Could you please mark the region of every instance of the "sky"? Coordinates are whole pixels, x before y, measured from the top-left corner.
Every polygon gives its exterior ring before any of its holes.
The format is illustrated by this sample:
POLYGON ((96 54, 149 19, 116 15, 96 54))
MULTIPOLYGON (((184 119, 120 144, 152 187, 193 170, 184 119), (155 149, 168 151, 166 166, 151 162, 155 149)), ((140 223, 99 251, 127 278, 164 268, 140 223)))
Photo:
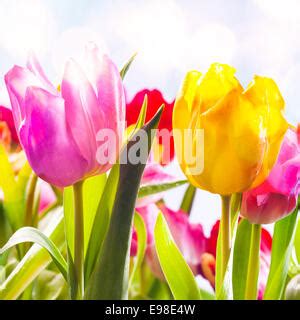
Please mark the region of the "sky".
MULTIPOLYGON (((300 0, 294 0, 151 0, 109 0, 0 0, 0 103, 8 104, 2 76, 15 64, 24 65, 29 50, 35 51, 51 80, 56 83, 60 82, 65 61, 71 56, 81 62, 85 44, 89 41, 93 41, 121 67, 134 52, 139 53, 126 78, 125 84, 129 97, 142 88, 159 88, 170 102, 174 97, 187 70, 196 69, 204 72, 212 62, 228 63, 236 68, 238 77, 243 85, 247 86, 255 74, 271 77, 276 81, 286 102, 286 117, 293 124, 300 122, 300 82, 298 78, 300 71, 300 0)), ((196 221, 204 221, 207 231, 220 211, 220 205, 215 196, 202 191, 197 194, 192 217, 196 221)), ((174 209, 178 207, 184 187, 167 194, 167 200, 174 209)), ((181 175, 178 165, 174 163, 166 170, 181 175)))

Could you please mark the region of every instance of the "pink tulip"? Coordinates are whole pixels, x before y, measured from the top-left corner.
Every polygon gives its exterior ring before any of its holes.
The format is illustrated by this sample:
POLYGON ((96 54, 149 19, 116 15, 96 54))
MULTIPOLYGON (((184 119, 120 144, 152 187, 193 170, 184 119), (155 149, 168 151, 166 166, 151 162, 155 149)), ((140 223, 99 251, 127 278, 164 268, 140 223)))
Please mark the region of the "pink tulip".
POLYGON ((293 211, 297 203, 297 198, 300 191, 300 134, 290 128, 285 135, 277 161, 266 180, 259 186, 244 193, 241 208, 241 214, 252 223, 261 224, 265 224, 272 223, 284 217, 293 211))
MULTIPOLYGON (((175 242, 195 275, 202 273, 202 256, 205 252, 206 248, 206 239, 201 224, 194 224, 190 223, 187 215, 181 211, 176 212, 162 205, 158 207, 154 204, 150 204, 144 207, 135 208, 142 217, 145 223, 147 231, 147 240, 146 259, 153 273, 159 278, 164 279, 163 275, 156 252, 154 240, 154 229, 157 216, 160 211, 162 212, 167 222, 175 242)), ((137 236, 134 231, 131 248, 131 254, 133 257, 136 253, 137 245, 137 236)))
POLYGON ((69 60, 66 65, 60 91, 54 87, 46 77, 40 65, 34 56, 30 56, 26 68, 15 66, 6 74, 5 80, 11 102, 14 120, 20 141, 30 164, 38 176, 54 185, 62 187, 71 185, 90 175, 102 173, 108 170, 111 166, 118 154, 121 142, 125 119, 125 101, 123 85, 117 68, 109 58, 105 55, 100 56, 97 49, 93 44, 87 48, 87 61, 91 71, 91 82, 75 61, 69 60), (98 148, 106 141, 97 141, 96 135, 102 129, 110 129, 115 134, 116 140, 114 152, 111 153, 107 163, 97 162, 96 155, 98 148))

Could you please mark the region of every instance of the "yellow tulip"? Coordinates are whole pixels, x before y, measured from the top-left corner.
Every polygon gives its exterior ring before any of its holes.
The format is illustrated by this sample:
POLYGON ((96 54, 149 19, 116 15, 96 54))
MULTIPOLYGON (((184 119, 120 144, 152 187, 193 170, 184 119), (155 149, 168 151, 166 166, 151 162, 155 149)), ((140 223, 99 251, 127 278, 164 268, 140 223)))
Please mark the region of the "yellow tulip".
POLYGON ((205 75, 195 71, 187 73, 175 103, 173 114, 173 124, 175 148, 182 170, 193 185, 202 189, 223 195, 228 195, 246 190, 261 183, 268 175, 276 160, 283 137, 288 125, 282 114, 284 107, 284 101, 276 84, 272 79, 256 76, 245 91, 235 76, 235 70, 227 65, 213 64, 205 75), (195 136, 198 129, 202 129, 203 135, 199 141, 195 136), (197 163, 186 160, 192 155, 197 163), (191 136, 183 134, 188 130, 192 132, 191 136), (199 153, 199 144, 201 145, 203 151, 199 153))

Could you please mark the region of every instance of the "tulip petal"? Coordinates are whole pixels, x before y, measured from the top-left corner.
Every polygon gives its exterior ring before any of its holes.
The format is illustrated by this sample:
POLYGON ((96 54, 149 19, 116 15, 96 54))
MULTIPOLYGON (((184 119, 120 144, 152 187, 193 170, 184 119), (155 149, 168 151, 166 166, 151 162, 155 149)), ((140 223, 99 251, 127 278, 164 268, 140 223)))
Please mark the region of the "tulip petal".
POLYGON ((25 107, 24 103, 26 90, 28 86, 42 86, 39 80, 27 69, 18 66, 14 66, 5 76, 5 82, 7 87, 11 102, 13 113, 15 123, 17 132, 18 132, 22 121, 25 115, 25 107))
POLYGON ((131 101, 126 103, 126 115, 127 127, 131 126, 137 122, 145 96, 147 95, 148 98, 146 118, 145 120, 146 122, 150 121, 160 107, 164 104, 164 108, 160 122, 158 126, 158 148, 156 148, 158 152, 158 157, 156 157, 162 165, 168 164, 174 157, 174 141, 172 133, 172 117, 174 105, 174 101, 168 103, 164 98, 162 94, 159 90, 155 89, 152 90, 144 89, 137 93, 131 101))
MULTIPOLYGON (((125 128, 125 96, 121 78, 118 70, 114 64, 107 55, 103 55, 100 59, 97 47, 91 43, 87 48, 87 55, 93 83, 96 85, 98 102, 105 116, 106 124, 104 128, 111 129, 118 134, 119 141, 116 142, 121 143, 121 138, 125 128)), ((98 130, 102 128, 103 127, 99 127, 98 130)))
POLYGON ((94 91, 90 83, 78 65, 71 59, 66 65, 62 85, 62 96, 65 101, 66 118, 74 139, 81 153, 87 160, 92 160, 89 164, 89 170, 92 170, 96 165, 96 134, 98 129, 104 127, 104 117, 99 105, 94 91))
POLYGON ((256 106, 256 110, 263 121, 263 126, 266 130, 266 137, 268 146, 265 150, 263 163, 259 173, 252 185, 254 187, 262 183, 264 179, 268 176, 277 158, 283 137, 288 127, 287 123, 283 116, 282 112, 284 108, 284 101, 276 84, 272 79, 264 77, 255 76, 255 78, 244 93, 244 96, 256 106))
POLYGON ((234 89, 242 90, 242 88, 238 81, 235 77, 235 69, 229 66, 224 64, 215 63, 211 65, 208 71, 203 77, 199 85, 198 86, 195 98, 199 103, 200 108, 202 113, 213 107, 219 100, 230 92, 234 89))
POLYGON ((258 186, 246 192, 244 192, 242 201, 241 212, 243 216, 253 223, 272 223, 282 218, 291 212, 292 212, 296 205, 298 196, 300 189, 300 145, 298 141, 297 133, 293 129, 288 129, 286 133, 276 162, 266 180, 258 186))
POLYGON ((32 52, 30 52, 27 62, 27 67, 40 81, 43 85, 44 90, 45 89, 54 95, 58 94, 57 93, 57 90, 49 80, 45 74, 41 66, 34 53, 32 52))
MULTIPOLYGON (((193 124, 194 129, 204 129, 204 154, 200 155, 193 151, 193 156, 196 158, 203 156, 204 166, 203 171, 196 175, 190 174, 188 177, 194 185, 214 193, 225 194, 232 194, 237 192, 241 192, 250 186, 252 182, 256 177, 262 163, 264 147, 264 140, 261 136, 261 120, 257 115, 251 103, 243 97, 239 89, 235 89, 230 92, 213 107, 198 116, 198 121, 193 124)), ((189 173, 189 167, 186 167, 186 173, 189 173)))
POLYGON ((55 203, 57 199, 55 194, 53 190, 49 184, 42 180, 41 179, 39 184, 40 188, 40 195, 39 212, 41 212, 46 209, 48 208, 55 203))
POLYGON ((71 135, 67 130, 64 106, 64 101, 60 97, 54 96, 40 88, 34 87, 28 87, 25 100, 26 112, 24 122, 20 131, 20 140, 25 150, 29 162, 36 174, 48 182, 57 186, 64 187, 75 183, 84 177, 87 166, 87 161, 80 155, 79 151, 74 142, 71 135))

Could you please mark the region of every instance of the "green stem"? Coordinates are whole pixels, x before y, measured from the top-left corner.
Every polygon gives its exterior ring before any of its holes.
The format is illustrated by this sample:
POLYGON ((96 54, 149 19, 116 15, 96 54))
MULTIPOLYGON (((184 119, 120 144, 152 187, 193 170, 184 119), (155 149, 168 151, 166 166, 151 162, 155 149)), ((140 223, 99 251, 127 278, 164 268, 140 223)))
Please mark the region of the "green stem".
POLYGON ((221 236, 221 269, 222 281, 223 281, 226 271, 230 253, 231 243, 231 231, 230 206, 230 202, 231 196, 221 196, 222 200, 222 212, 220 225, 222 238, 221 236))
POLYGON ((184 195, 184 197, 181 204, 180 209, 187 213, 188 214, 190 214, 191 208, 192 210, 193 203, 195 196, 196 192, 196 188, 192 185, 190 183, 184 195))
POLYGON ((76 298, 77 300, 81 300, 83 298, 84 290, 84 231, 83 208, 83 180, 73 185, 74 195, 74 270, 76 282, 77 283, 76 298))
MULTIPOLYGON (((232 232, 236 223, 238 219, 241 205, 242 197, 242 193, 236 193, 231 196, 230 210, 231 212, 231 225, 232 229, 231 232, 232 232)), ((231 237, 233 236, 231 233, 231 237)))
MULTIPOLYGON (((33 172, 28 183, 28 187, 26 197, 27 197, 25 211, 24 222, 24 226, 33 226, 34 206, 35 192, 38 179, 37 175, 33 172)), ((24 256, 31 246, 31 244, 29 243, 24 243, 23 245, 17 246, 19 247, 18 251, 19 251, 20 258, 24 256)))
POLYGON ((257 287, 259 272, 260 264, 259 257, 260 251, 261 229, 261 225, 257 224, 252 224, 251 237, 250 248, 247 277, 245 292, 245 299, 248 300, 256 300, 257 298, 257 287))
POLYGON ((32 222, 34 205, 35 192, 38 176, 33 173, 29 182, 28 190, 27 194, 27 198, 25 215, 25 219, 24 226, 32 226, 32 222))

